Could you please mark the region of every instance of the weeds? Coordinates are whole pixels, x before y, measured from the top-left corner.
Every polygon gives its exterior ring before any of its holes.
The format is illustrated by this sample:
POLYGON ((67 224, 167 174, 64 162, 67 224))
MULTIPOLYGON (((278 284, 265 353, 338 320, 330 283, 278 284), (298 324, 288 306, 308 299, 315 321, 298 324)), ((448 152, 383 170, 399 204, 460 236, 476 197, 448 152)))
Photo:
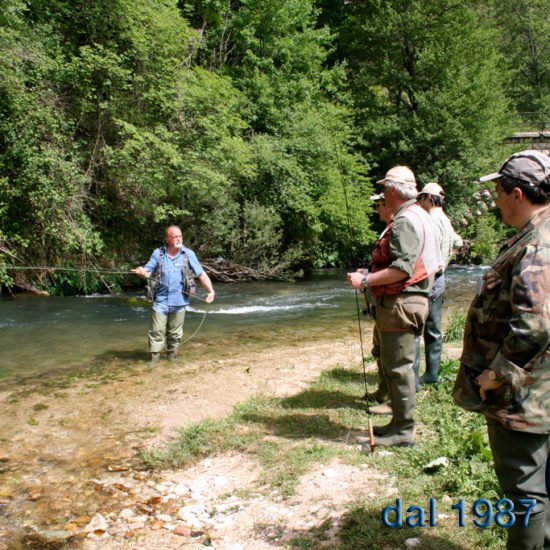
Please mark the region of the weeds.
POLYGON ((449 342, 462 341, 463 337, 466 320, 466 314, 462 311, 457 310, 450 314, 448 318, 446 328, 444 332, 443 338, 443 342, 447 343, 449 342))

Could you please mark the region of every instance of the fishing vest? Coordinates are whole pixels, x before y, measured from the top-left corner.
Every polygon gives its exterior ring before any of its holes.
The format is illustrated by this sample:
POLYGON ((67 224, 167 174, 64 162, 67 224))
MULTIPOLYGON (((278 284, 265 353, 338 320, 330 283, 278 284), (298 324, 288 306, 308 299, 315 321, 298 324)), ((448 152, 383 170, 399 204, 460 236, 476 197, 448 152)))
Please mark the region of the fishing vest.
MULTIPOLYGON (((160 249, 160 253, 157 265, 155 269, 148 278, 148 282, 145 288, 146 297, 154 302, 161 284, 162 268, 163 261, 166 255, 166 250, 164 247, 160 249)), ((190 267, 188 255, 184 251, 182 254, 182 268, 181 266, 182 278, 184 283, 182 293, 192 296, 195 292, 196 286, 194 273, 190 267)))
POLYGON ((371 260, 371 272, 375 273, 389 267, 392 262, 390 255, 390 243, 393 225, 396 220, 404 217, 408 219, 415 228, 418 234, 422 234, 422 249, 417 260, 411 277, 391 284, 374 286, 370 289, 375 296, 386 295, 395 295, 400 293, 407 287, 415 284, 438 272, 442 265, 439 248, 436 241, 434 232, 432 230, 433 239, 427 242, 429 228, 426 224, 431 223, 429 219, 424 219, 424 211, 416 202, 394 217, 381 237, 376 241, 371 260))

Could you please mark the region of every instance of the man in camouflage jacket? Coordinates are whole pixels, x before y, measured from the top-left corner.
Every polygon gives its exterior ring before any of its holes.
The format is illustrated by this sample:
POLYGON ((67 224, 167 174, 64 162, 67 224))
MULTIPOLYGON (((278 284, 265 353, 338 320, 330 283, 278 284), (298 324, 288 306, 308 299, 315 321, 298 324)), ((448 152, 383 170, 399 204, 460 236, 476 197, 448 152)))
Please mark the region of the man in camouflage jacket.
POLYGON ((545 486, 545 467, 550 451, 550 163, 550 156, 538 151, 525 151, 512 155, 496 173, 483 177, 481 181, 496 181, 496 203, 502 214, 504 222, 517 228, 518 232, 503 246, 496 261, 482 278, 468 314, 460 369, 454 388, 454 402, 466 409, 485 414, 496 473, 503 491, 513 504, 515 523, 508 531, 508 549, 513 550, 550 548, 550 505, 545 486))

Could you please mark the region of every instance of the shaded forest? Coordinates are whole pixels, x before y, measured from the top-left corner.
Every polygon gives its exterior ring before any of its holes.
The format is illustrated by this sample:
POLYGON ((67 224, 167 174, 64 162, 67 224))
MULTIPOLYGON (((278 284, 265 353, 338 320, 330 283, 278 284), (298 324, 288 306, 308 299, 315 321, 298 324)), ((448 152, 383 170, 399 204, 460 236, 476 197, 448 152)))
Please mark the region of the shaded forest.
POLYGON ((0 285, 39 288, 60 294, 123 285, 124 275, 107 273, 142 263, 162 240, 165 226, 174 222, 182 226, 185 243, 216 269, 274 277, 297 276, 319 267, 351 265, 368 256, 379 227, 369 200, 376 180, 395 164, 409 164, 421 185, 436 180, 447 190, 447 212, 462 235, 471 242, 469 261, 489 261, 506 230, 483 201, 477 177, 494 170, 511 151, 502 140, 516 130, 542 127, 550 114, 550 17, 547 2, 538 0, 239 0, 0 0, 0 285), (68 267, 74 271, 35 270, 16 271, 9 266, 68 267))

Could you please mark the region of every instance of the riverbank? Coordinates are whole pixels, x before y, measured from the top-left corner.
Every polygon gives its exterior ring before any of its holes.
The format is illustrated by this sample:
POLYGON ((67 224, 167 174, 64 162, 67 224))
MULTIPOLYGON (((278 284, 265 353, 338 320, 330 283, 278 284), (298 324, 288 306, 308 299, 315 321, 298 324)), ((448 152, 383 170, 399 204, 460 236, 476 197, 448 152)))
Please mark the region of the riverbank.
MULTIPOLYGON (((418 446, 411 450, 379 450, 373 455, 363 454, 353 435, 365 427, 366 420, 358 338, 352 337, 265 347, 252 344, 221 359, 164 362, 154 369, 144 362, 113 364, 99 375, 29 392, 1 393, 0 406, 7 412, 0 432, 2 447, 0 458, 0 549, 49 548, 100 550, 213 547, 222 550, 248 550, 282 548, 378 548, 389 550, 405 547, 471 549, 482 547, 498 548, 499 542, 487 543, 495 534, 456 528, 451 503, 465 490, 465 499, 487 486, 469 472, 453 469, 428 476, 422 468, 440 453, 447 453, 451 464, 466 465, 463 441, 482 444, 472 427, 471 419, 458 415, 447 394, 451 373, 445 384, 419 393, 418 446), (438 529, 388 529, 381 524, 379 511, 397 498, 420 505, 430 496, 436 498, 438 529), (178 436, 178 428, 191 427, 208 451, 181 466, 147 469, 143 458, 148 449, 163 449, 178 436), (216 448, 208 427, 222 438, 239 437, 243 445, 224 440, 216 448), (235 417, 234 406, 245 407, 235 417), (441 489, 453 481, 455 489, 441 489), (449 420, 455 432, 447 432, 449 420)), ((445 345, 445 359, 457 357, 461 349, 445 345)), ((369 387, 375 384, 374 363, 367 364, 369 387)), ((477 461, 472 467, 490 474, 490 465, 477 461)), ((388 418, 378 417, 374 423, 384 423, 388 418)), ((372 337, 367 329, 365 343, 372 337)))
MULTIPOLYGON (((195 360, 187 365, 183 357, 174 363, 164 362, 154 369, 143 361, 129 365, 123 361, 114 362, 97 377, 72 380, 59 386, 35 388, 33 392, 13 391, 0 393, 0 406, 5 413, 0 432, 2 447, 0 454, 0 505, 3 511, 0 530, 0 547, 12 548, 15 540, 27 540, 42 533, 48 539, 74 534, 77 538, 97 513, 104 515, 118 512, 132 491, 103 489, 131 472, 147 484, 162 482, 162 474, 145 472, 140 455, 143 449, 167 442, 174 434, 174 430, 206 418, 219 418, 229 413, 235 404, 260 393, 281 396, 296 394, 325 369, 356 366, 361 362, 358 338, 350 337, 338 340, 295 343, 266 350, 252 344, 222 359, 195 360)), ((189 343, 194 355, 202 344, 189 343)), ((144 496, 136 494, 134 498, 143 500, 144 496)), ((244 470, 249 471, 244 460, 244 470)), ((113 541, 118 537, 112 532, 113 541)))

